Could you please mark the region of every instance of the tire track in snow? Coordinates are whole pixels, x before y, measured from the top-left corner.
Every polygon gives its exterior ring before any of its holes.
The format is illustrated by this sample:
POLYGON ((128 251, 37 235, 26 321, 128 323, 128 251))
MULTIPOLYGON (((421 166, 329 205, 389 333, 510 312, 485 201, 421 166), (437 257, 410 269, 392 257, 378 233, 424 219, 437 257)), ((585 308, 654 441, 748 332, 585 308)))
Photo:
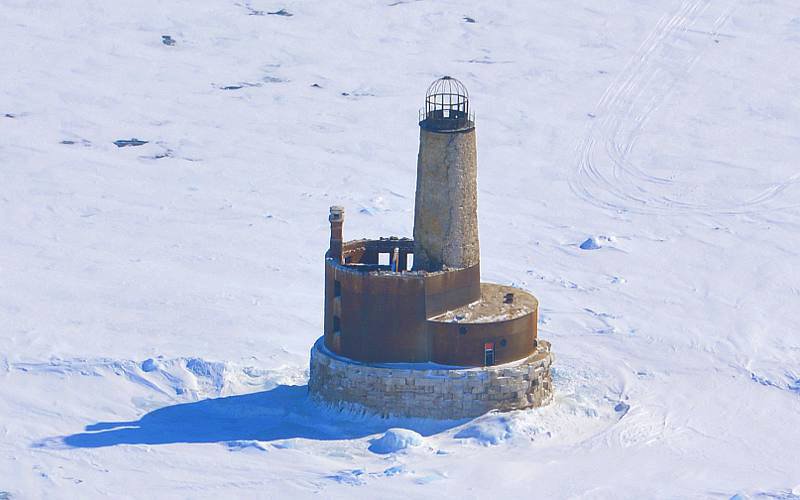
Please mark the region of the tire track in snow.
POLYGON ((576 175, 570 183, 573 193, 595 205, 619 211, 655 214, 681 214, 695 212, 726 213, 744 213, 758 211, 765 203, 776 198, 789 187, 800 182, 800 173, 767 188, 751 199, 736 203, 721 204, 685 202, 669 195, 678 185, 672 179, 653 175, 630 161, 630 155, 640 134, 653 114, 664 104, 676 84, 683 80, 700 60, 710 43, 695 42, 686 47, 686 32, 693 32, 692 27, 710 8, 716 15, 707 40, 713 39, 735 10, 738 0, 715 2, 711 0, 685 0, 674 13, 663 16, 641 44, 618 77, 607 89, 599 101, 594 114, 597 118, 589 127, 585 138, 578 148, 578 166, 576 175))
MULTIPOLYGON (((616 144, 615 137, 618 133, 624 117, 630 112, 635 99, 641 95, 658 72, 649 71, 653 54, 676 29, 686 22, 687 16, 696 10, 702 0, 684 1, 677 13, 671 16, 666 15, 661 18, 654 29, 644 40, 624 69, 600 99, 595 114, 600 118, 599 122, 594 124, 579 150, 580 154, 578 176, 572 188, 580 196, 589 201, 609 208, 620 209, 646 204, 646 200, 632 195, 636 191, 609 178, 602 169, 605 165, 599 164, 593 158, 597 143, 604 143, 616 144), (624 203, 606 201, 594 194, 595 190, 613 195, 624 203), (629 104, 626 111, 626 100, 629 104)), ((614 176, 618 177, 616 163, 612 167, 614 176)))

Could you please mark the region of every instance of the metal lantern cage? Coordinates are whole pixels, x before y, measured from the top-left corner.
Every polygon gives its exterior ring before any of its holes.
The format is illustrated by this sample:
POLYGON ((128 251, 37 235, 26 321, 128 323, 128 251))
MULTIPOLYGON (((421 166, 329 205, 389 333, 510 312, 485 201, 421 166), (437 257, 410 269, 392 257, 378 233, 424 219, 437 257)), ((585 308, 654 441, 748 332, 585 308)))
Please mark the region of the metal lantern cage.
POLYGON ((434 81, 427 89, 424 109, 420 109, 420 124, 426 128, 434 130, 454 130, 473 127, 474 123, 474 114, 470 111, 468 91, 464 85, 458 80, 449 76, 445 76, 434 81))

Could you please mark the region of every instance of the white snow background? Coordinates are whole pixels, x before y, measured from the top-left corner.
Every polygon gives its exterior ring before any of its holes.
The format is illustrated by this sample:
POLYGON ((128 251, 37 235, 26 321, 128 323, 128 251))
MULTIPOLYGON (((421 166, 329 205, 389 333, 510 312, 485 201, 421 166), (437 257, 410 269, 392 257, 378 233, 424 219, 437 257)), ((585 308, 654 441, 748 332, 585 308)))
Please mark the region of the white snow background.
POLYGON ((8 0, 0 1, 0 498, 800 498, 800 8, 796 0, 333 1, 201 0, 192 1, 8 0), (556 399, 549 407, 452 422, 374 418, 326 410, 305 401, 309 349, 322 330, 323 255, 328 241, 327 206, 346 206, 345 237, 411 236, 418 136, 417 115, 428 83, 446 73, 464 81, 477 114, 480 225, 483 279, 525 287, 541 299, 540 337, 554 343, 556 399), (116 147, 114 140, 147 140, 142 146, 116 147))

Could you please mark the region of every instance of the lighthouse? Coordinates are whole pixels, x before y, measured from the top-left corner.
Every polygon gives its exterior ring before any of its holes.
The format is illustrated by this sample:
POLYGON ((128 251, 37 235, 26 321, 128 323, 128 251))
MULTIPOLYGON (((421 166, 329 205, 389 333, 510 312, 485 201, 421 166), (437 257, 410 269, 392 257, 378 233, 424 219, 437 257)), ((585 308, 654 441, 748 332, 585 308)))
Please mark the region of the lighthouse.
POLYGON ((477 162, 475 121, 466 87, 456 79, 445 75, 429 85, 419 117, 420 142, 418 154, 413 239, 393 236, 376 239, 344 240, 346 207, 332 206, 328 217, 330 224, 329 247, 325 255, 325 289, 324 332, 311 349, 309 391, 312 398, 336 406, 355 407, 385 415, 437 418, 459 418, 479 415, 493 409, 506 410, 542 406, 552 399, 551 365, 554 359, 548 342, 538 339, 538 300, 528 291, 505 285, 481 282, 477 211, 477 162))
POLYGON ((433 82, 427 90, 424 107, 420 114, 420 141, 417 165, 417 177, 414 226, 414 268, 433 271, 449 268, 466 268, 478 265, 480 260, 477 213, 477 163, 475 121, 470 109, 467 89, 456 79, 446 76, 433 82))

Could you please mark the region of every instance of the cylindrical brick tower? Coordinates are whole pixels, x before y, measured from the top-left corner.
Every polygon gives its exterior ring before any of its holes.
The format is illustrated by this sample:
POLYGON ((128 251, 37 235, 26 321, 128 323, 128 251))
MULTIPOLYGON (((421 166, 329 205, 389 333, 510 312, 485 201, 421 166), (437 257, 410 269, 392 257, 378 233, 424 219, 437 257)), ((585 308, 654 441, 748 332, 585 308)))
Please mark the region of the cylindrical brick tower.
POLYGON ((418 270, 437 271, 446 268, 467 268, 478 265, 480 260, 477 215, 477 164, 474 116, 470 110, 467 90, 462 83, 448 75, 432 83, 427 92, 425 106, 420 115, 420 145, 418 157, 414 231, 414 268, 418 270))

